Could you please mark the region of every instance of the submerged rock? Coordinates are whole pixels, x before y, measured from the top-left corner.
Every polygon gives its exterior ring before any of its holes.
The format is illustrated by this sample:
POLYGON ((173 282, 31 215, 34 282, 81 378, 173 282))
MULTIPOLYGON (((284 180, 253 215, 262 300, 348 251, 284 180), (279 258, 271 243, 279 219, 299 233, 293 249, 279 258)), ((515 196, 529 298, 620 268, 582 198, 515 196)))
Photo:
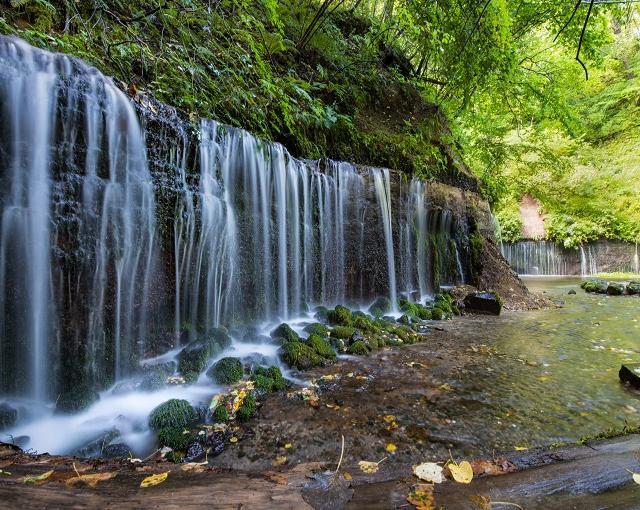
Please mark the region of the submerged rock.
POLYGON ((6 403, 2 403, 0 406, 0 431, 13 426, 17 422, 18 413, 16 409, 6 403))
POLYGON ((232 384, 239 381, 242 378, 244 371, 242 363, 239 358, 231 357, 225 357, 216 362, 207 372, 208 377, 221 384, 232 384))
POLYGON ((496 293, 490 292, 478 292, 466 296, 464 300, 465 310, 472 312, 496 315, 500 315, 502 307, 502 302, 500 298, 496 293))
POLYGON ((572 289, 568 291, 568 294, 571 295, 576 295, 576 291, 573 289, 572 289))

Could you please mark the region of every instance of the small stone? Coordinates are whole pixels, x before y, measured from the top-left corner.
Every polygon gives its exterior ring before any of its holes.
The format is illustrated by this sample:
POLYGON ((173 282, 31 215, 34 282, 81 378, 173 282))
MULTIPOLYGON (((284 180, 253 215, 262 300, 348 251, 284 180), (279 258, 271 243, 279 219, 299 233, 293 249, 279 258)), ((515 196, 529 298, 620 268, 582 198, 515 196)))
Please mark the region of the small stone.
POLYGON ((192 462, 197 461, 205 457, 206 451, 204 447, 198 441, 194 441, 188 446, 187 451, 185 457, 185 462, 192 462))

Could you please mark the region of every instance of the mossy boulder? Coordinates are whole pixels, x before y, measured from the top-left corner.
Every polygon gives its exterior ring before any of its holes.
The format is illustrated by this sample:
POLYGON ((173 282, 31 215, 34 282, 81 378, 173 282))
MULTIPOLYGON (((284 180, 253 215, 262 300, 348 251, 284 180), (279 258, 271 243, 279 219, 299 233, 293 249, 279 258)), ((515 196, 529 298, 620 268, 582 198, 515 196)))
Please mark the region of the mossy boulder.
POLYGON ((386 297, 378 297, 374 302, 369 309, 369 313, 376 317, 381 317, 385 314, 390 312, 392 308, 392 304, 390 299, 386 297))
POLYGON ((406 325, 410 325, 411 323, 411 318, 407 314, 400 316, 397 320, 398 323, 406 325))
POLYGON ((433 320, 442 320, 444 316, 444 312, 441 308, 437 307, 433 307, 430 312, 431 318, 433 320))
POLYGON ((329 335, 330 330, 326 325, 319 323, 313 323, 305 326, 304 331, 309 334, 314 334, 319 335, 325 337, 329 335))
POLYGON ((610 282, 607 287, 607 294, 616 296, 623 295, 625 291, 625 287, 624 284, 616 282, 610 282))
POLYGON ((230 419, 229 413, 225 405, 219 404, 215 409, 212 415, 212 420, 213 418, 214 423, 226 423, 230 419))
POLYGON ((350 326, 353 320, 352 313, 347 307, 341 305, 337 305, 333 310, 329 311, 328 316, 329 323, 344 326, 350 326))
POLYGON ((500 315, 503 305, 502 300, 496 292, 475 292, 466 296, 464 300, 465 309, 468 311, 483 314, 500 315))
POLYGON ((230 345, 231 340, 227 333, 221 329, 213 329, 208 338, 193 341, 183 348, 178 355, 178 371, 184 377, 187 382, 194 382, 206 367, 208 360, 230 345))
POLYGON ((640 282, 636 281, 632 281, 627 284, 626 290, 628 294, 635 295, 639 295, 640 293, 640 282))
POLYGON ((66 413, 73 413, 87 408, 100 399, 99 394, 90 386, 87 384, 81 383, 68 389, 60 394, 56 402, 56 411, 66 413))
POLYGON ((323 322, 328 322, 329 315, 329 311, 327 307, 323 306, 319 306, 315 308, 315 317, 318 321, 323 322))
POLYGON ((370 332, 376 332, 380 330, 379 326, 377 326, 373 320, 365 315, 360 315, 355 317, 352 323, 354 327, 363 331, 370 332))
POLYGON ((599 279, 589 279, 581 283, 581 288, 585 290, 586 292, 591 293, 607 294, 607 289, 609 285, 607 281, 599 279))
POLYGON ((274 366, 268 368, 262 367, 257 367, 251 377, 254 382, 256 389, 268 393, 285 389, 287 385, 287 381, 283 376, 279 368, 274 366))
POLYGON ((401 304, 400 311, 406 315, 413 318, 417 318, 419 315, 419 307, 417 304, 404 300, 402 306, 401 304))
POLYGON ((347 351, 349 354, 358 355, 363 355, 368 353, 369 351, 365 342, 361 340, 355 342, 348 347, 347 351))
POLYGON ((171 448, 176 451, 180 451, 185 452, 189 446, 197 437, 189 431, 181 427, 166 427, 158 430, 158 440, 159 446, 163 447, 165 446, 171 448))
POLYGON ((241 405, 236 412, 236 419, 241 422, 248 421, 252 417, 253 417, 256 411, 256 398, 255 393, 251 392, 247 394, 241 405))
POLYGON ((432 319, 432 310, 426 307, 422 306, 418 309, 418 318, 422 320, 428 320, 432 319))
POLYGON ((435 297, 434 306, 440 308, 443 312, 448 313, 452 313, 452 297, 447 294, 437 294, 435 297))
POLYGON ((193 424, 197 417, 197 413, 188 401, 180 399, 170 399, 152 410, 149 417, 149 425, 152 430, 158 431, 165 428, 187 428, 193 424))
POLYGON ((337 355, 329 343, 324 337, 317 335, 311 334, 306 342, 309 346, 313 348, 316 353, 322 357, 329 360, 335 360, 337 355))
POLYGON ((354 334, 357 330, 356 328, 347 326, 337 326, 332 329, 330 333, 331 337, 346 340, 350 339, 354 334))
POLYGON ((207 372, 207 376, 220 384, 232 384, 239 381, 242 378, 244 371, 242 363, 239 358, 229 357, 225 357, 216 362, 207 372))
POLYGON ((300 341, 284 342, 280 350, 281 359, 288 366, 300 370, 304 370, 318 366, 324 365, 324 359, 319 355, 315 351, 312 347, 300 341))
POLYGON ((282 323, 270 333, 270 336, 277 339, 278 338, 284 341, 299 341, 300 339, 299 335, 286 323, 282 323))

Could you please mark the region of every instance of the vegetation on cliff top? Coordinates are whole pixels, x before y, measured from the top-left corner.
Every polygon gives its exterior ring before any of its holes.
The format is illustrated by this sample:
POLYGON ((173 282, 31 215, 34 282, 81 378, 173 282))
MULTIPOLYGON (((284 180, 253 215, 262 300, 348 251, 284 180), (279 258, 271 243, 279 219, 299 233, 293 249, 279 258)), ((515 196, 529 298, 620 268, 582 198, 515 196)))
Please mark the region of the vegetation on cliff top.
POLYGON ((623 2, 589 5, 541 0, 445 0, 437 2, 398 0, 166 0, 81 2, 36 0, 13 0, 0 4, 0 33, 17 34, 34 45, 78 56, 119 79, 133 91, 143 88, 192 115, 211 117, 284 144, 296 155, 308 157, 326 156, 368 164, 386 166, 435 178, 467 178, 463 158, 481 179, 483 192, 495 205, 506 239, 519 236, 515 205, 522 193, 530 193, 543 204, 549 236, 572 246, 598 236, 637 239, 640 214, 637 197, 637 102, 639 54, 634 7, 623 2))

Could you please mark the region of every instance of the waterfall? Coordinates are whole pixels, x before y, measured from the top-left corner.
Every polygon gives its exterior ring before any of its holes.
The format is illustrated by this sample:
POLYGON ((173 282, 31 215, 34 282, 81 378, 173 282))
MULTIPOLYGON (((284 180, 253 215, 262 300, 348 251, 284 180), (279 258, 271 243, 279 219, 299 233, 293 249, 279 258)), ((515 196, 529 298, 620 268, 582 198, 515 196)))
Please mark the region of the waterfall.
POLYGON ((106 77, 77 59, 36 49, 19 40, 0 36, 0 194, 0 393, 47 401, 84 384, 98 390, 139 370, 139 361, 208 335, 214 327, 289 319, 306 312, 311 304, 333 305, 357 300, 365 304, 380 295, 388 295, 396 306, 398 292, 412 293, 412 299, 422 299, 438 290, 439 285, 461 282, 468 259, 458 219, 448 210, 429 208, 429 185, 417 179, 404 179, 387 169, 363 167, 330 160, 308 161, 292 157, 282 145, 263 142, 245 131, 204 119, 193 127, 175 113, 153 117, 149 108, 133 102, 106 77))

